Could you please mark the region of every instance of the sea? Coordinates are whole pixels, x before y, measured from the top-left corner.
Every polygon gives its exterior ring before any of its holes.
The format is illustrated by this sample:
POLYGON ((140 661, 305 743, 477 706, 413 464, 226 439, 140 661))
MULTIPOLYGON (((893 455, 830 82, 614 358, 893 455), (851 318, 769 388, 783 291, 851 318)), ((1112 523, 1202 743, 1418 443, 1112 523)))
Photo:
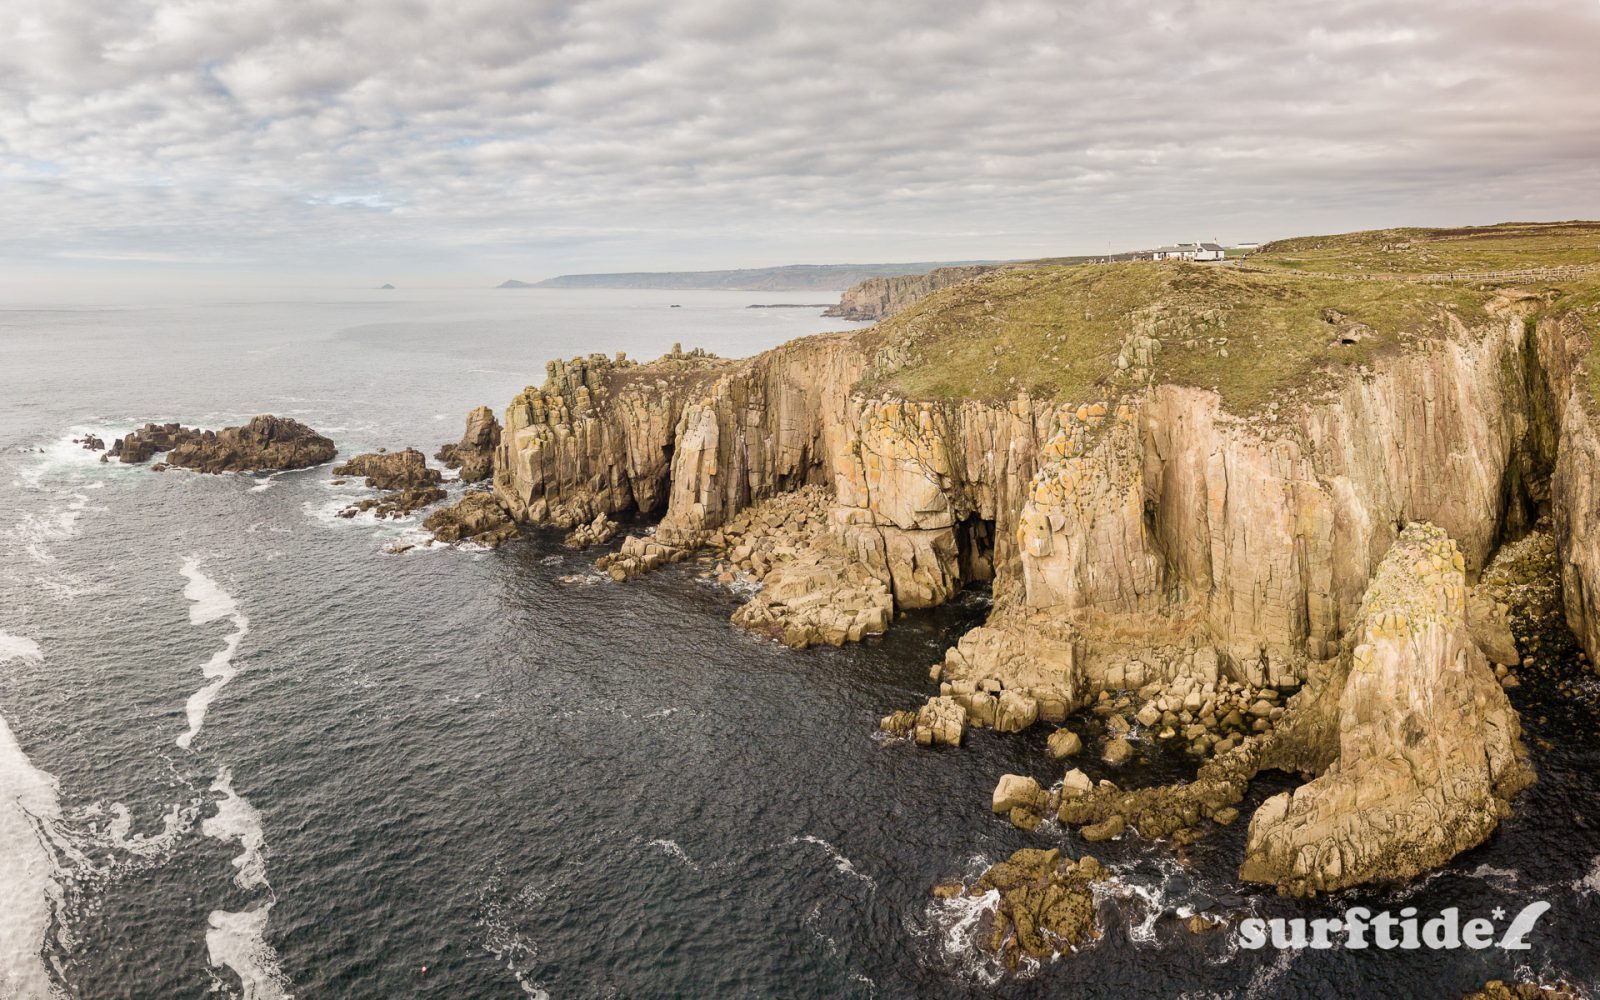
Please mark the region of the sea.
MULTIPOLYGON (((678 343, 736 357, 843 324, 812 309, 747 309, 791 293, 406 289, 335 294, 293 291, 181 302, 0 302, 0 997, 166 998, 473 997, 1456 997, 1489 979, 1536 978, 1600 985, 1600 719, 1592 680, 1562 689, 1533 680, 1516 693, 1539 780, 1488 842, 1418 882, 1296 902, 1236 879, 1247 822, 1214 829, 1184 852, 1131 835, 1091 846, 1052 822, 1025 834, 989 811, 990 791, 1007 771, 1060 781, 1040 728, 1018 736, 976 731, 962 748, 931 750, 880 736, 877 719, 929 696, 928 665, 990 609, 983 589, 896 620, 888 634, 844 649, 791 650, 733 627, 728 617, 747 596, 685 563, 618 585, 549 531, 533 530, 497 551, 424 545, 419 521, 336 516, 370 491, 323 468, 275 474, 210 476, 104 463, 73 439, 117 436, 151 420, 221 428, 265 412, 297 418, 333 438, 344 457, 379 447, 433 450, 460 437, 468 410, 542 382, 547 360, 599 351, 650 359, 678 343), (933 885, 975 874, 1024 845, 1095 854, 1117 877, 1097 896, 1102 939, 1044 963, 996 964, 976 944, 991 898, 934 900, 933 885), (1523 949, 1244 949, 1236 927, 1245 917, 1337 917, 1349 907, 1485 916, 1550 902, 1523 949), (1227 918, 1225 928, 1196 935, 1183 922, 1196 911, 1227 918)), ((1077 766, 1127 786, 1187 779, 1194 763, 1150 745, 1137 768, 1101 765, 1093 720, 1073 718, 1088 745, 1077 766)), ((1272 774, 1252 786, 1247 809, 1299 779, 1272 774)))

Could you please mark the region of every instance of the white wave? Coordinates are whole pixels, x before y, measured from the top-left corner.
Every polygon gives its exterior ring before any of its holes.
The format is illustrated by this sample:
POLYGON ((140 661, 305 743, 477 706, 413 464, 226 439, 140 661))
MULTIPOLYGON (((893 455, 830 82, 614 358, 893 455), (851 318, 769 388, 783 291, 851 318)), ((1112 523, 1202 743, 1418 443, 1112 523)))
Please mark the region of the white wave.
MULTIPOLYGON (((941 958, 958 970, 962 977, 985 986, 995 986, 1007 975, 1007 970, 999 958, 979 945, 979 935, 996 912, 1000 902, 1000 891, 992 889, 978 896, 959 895, 930 904, 929 917, 941 958)), ((1030 957, 1024 956, 1019 964, 1018 972, 1024 974, 1037 970, 1039 964, 1030 957)))
POLYGON ((692 869, 698 870, 698 866, 681 847, 676 841, 668 839, 656 839, 648 842, 647 846, 658 848, 671 857, 692 869))
POLYGON ((877 885, 873 878, 857 869, 852 861, 840 853, 835 847, 825 840, 811 835, 799 835, 785 842, 786 846, 793 845, 804 842, 822 847, 833 860, 837 871, 860 880, 875 890, 877 885))
POLYGON ((190 696, 186 704, 188 730, 176 739, 178 747, 188 748, 201 729, 209 707, 224 686, 240 672, 233 661, 249 628, 248 617, 239 612, 235 599, 199 570, 199 559, 190 557, 179 572, 189 581, 183 593, 192 603, 190 610, 191 623, 197 625, 210 623, 224 617, 230 617, 236 629, 225 638, 224 647, 213 654, 202 670, 209 683, 190 696))
POLYGON ((231 861, 237 871, 234 881, 240 889, 270 888, 267 881, 264 854, 264 835, 259 812, 245 799, 236 794, 231 785, 232 776, 229 768, 222 766, 210 790, 223 793, 224 798, 217 802, 217 814, 202 820, 201 828, 204 835, 220 841, 238 841, 243 852, 231 861))
POLYGON ((277 954, 265 940, 265 931, 273 902, 264 901, 254 906, 238 912, 215 910, 208 914, 208 928, 205 935, 209 964, 214 967, 228 967, 238 976, 241 986, 241 1000, 292 1000, 289 981, 282 971, 277 954))
MULTIPOLYGON (((0 997, 39 998, 62 996, 42 958, 47 934, 62 902, 61 873, 57 865, 57 846, 62 840, 58 828, 61 816, 56 778, 32 765, 4 720, 0 716, 0 885, 5 886, 5 904, 0 907, 0 997)), ((14 659, 38 660, 43 658, 36 642, 0 631, 0 664, 14 659)))

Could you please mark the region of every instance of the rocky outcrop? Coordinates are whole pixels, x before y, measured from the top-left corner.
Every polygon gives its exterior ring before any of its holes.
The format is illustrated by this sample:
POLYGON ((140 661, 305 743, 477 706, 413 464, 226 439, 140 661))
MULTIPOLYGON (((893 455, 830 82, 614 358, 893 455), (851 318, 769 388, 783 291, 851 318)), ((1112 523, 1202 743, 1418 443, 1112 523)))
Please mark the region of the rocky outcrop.
POLYGON ((1108 878, 1108 873, 1096 859, 1086 854, 1075 862, 1057 849, 1044 850, 1024 848, 986 870, 970 887, 951 882, 935 888, 935 896, 948 899, 960 896, 978 898, 994 892, 997 904, 982 917, 976 938, 980 948, 1001 958, 1013 970, 1024 957, 1042 961, 1100 938, 1092 885, 1108 878))
POLYGON ((247 425, 215 431, 186 428, 174 423, 161 425, 149 424, 117 441, 101 461, 114 457, 128 464, 142 463, 160 452, 167 452, 163 465, 182 467, 205 473, 246 472, 301 469, 331 461, 336 453, 334 442, 294 419, 263 415, 253 418, 247 425))
POLYGON ((492 410, 486 406, 478 406, 469 413, 464 434, 458 443, 443 445, 434 456, 448 468, 459 470, 459 478, 464 482, 476 482, 489 479, 493 472, 494 455, 501 441, 501 427, 492 410))
POLYGON ((148 423, 142 427, 114 441, 111 447, 101 458, 102 463, 114 459, 125 464, 141 464, 149 460, 156 454, 170 450, 183 441, 198 439, 205 433, 198 428, 186 428, 177 423, 158 424, 148 423))
POLYGON ((396 491, 436 485, 442 478, 438 470, 429 468, 422 452, 409 447, 400 451, 392 452, 381 450, 356 456, 332 470, 332 475, 364 478, 366 486, 387 491, 396 491))
POLYGON ((1275 884, 1296 894, 1330 891, 1364 882, 1405 880, 1481 842, 1509 810, 1509 798, 1532 780, 1520 742, 1520 723, 1467 627, 1465 565, 1462 554, 1442 529, 1414 523, 1404 531, 1379 566, 1360 608, 1351 649, 1340 661, 1347 676, 1338 700, 1337 758, 1327 772, 1291 793, 1282 793, 1264 802, 1251 820, 1242 878, 1275 884))
POLYGON ((489 492, 477 491, 468 493, 454 505, 435 511, 424 522, 424 527, 431 532, 436 540, 448 543, 469 543, 494 548, 515 537, 518 533, 517 525, 496 497, 489 492))
POLYGON ((990 264, 939 268, 923 274, 869 278, 850 287, 842 294, 840 302, 826 310, 823 315, 857 321, 878 321, 899 312, 932 293, 996 269, 990 264))
POLYGON ((333 476, 363 477, 367 486, 385 491, 382 496, 362 499, 341 510, 337 516, 349 518, 370 510, 378 518, 396 518, 405 516, 444 499, 447 494, 437 484, 443 479, 438 471, 427 467, 425 458, 421 452, 411 448, 396 452, 380 451, 356 456, 333 470, 333 476))

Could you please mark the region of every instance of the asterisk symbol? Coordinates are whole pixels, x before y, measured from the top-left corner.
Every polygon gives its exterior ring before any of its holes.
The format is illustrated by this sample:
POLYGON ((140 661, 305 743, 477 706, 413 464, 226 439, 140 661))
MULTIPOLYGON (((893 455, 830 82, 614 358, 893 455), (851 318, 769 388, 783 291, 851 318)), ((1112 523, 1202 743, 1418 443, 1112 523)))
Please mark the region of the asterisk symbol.
POLYGON ((1492 915, 1495 920, 1499 920, 1504 918, 1507 912, 1501 907, 1497 906, 1492 910, 1492 915))

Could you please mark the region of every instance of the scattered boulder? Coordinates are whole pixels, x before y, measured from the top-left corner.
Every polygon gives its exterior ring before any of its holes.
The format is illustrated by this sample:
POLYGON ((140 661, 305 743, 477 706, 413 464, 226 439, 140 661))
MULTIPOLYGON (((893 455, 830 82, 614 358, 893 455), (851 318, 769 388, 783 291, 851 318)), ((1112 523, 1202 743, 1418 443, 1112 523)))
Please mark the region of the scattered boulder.
POLYGON ((1053 758, 1058 760, 1075 755, 1082 750, 1082 742, 1080 737, 1070 729, 1060 728, 1051 733, 1047 741, 1048 750, 1053 758))
POLYGON ((1087 794, 1093 790, 1094 784, 1082 770, 1075 768, 1068 771, 1063 778, 1062 791, 1063 796, 1087 794))
POLYGON ((897 736, 906 736, 911 734, 915 728, 918 716, 915 712, 900 710, 891 713, 880 720, 880 730, 897 736))
POLYGON ((603 513, 599 513, 591 522, 579 526, 565 537, 564 544, 571 548, 580 549, 606 543, 620 531, 620 525, 603 513))
POLYGON ((464 434, 459 443, 443 445, 434 456, 448 468, 460 470, 460 479, 464 482, 474 482, 489 479, 493 472, 494 455, 501 441, 501 427, 492 410, 486 406, 478 406, 469 413, 464 434))
POLYGON ((1116 764, 1121 764, 1132 758, 1135 750, 1127 739, 1119 736, 1107 741, 1102 752, 1102 757, 1107 763, 1116 764))
POLYGON ((1030 777, 1013 774, 1004 774, 1000 779, 992 795, 992 809, 994 813, 1004 815, 1019 807, 1032 811, 1039 811, 1043 809, 1048 798, 1036 780, 1030 777))
POLYGON ((105 450, 106 446, 103 440, 99 437, 91 433, 82 438, 74 438, 72 443, 79 444, 84 450, 95 451, 101 451, 105 450))
POLYGON ((449 543, 469 542, 494 548, 516 536, 519 529, 493 494, 479 491, 468 493, 457 503, 434 512, 424 521, 424 525, 437 540, 449 543))

